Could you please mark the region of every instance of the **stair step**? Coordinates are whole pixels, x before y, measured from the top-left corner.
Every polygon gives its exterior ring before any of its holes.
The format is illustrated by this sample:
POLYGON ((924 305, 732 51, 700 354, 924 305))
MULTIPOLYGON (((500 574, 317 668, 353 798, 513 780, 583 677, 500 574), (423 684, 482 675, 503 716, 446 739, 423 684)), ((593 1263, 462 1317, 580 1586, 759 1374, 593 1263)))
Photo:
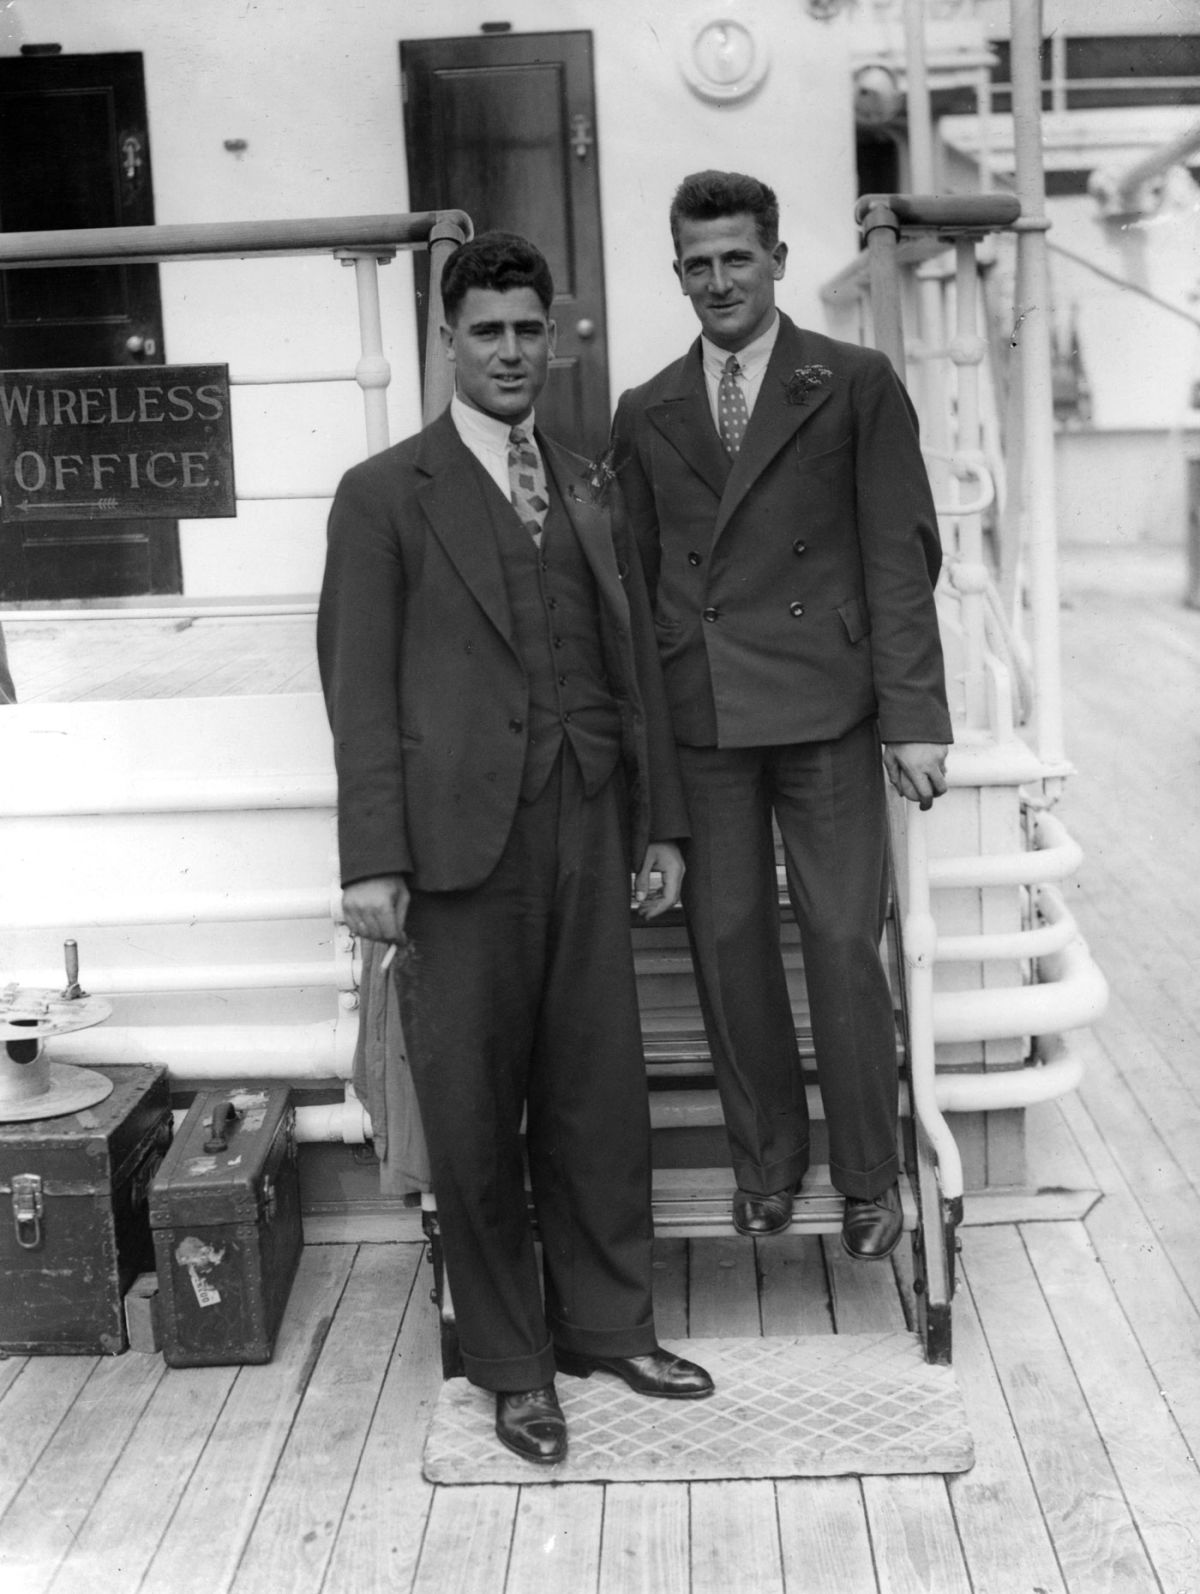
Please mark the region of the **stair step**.
MULTIPOLYGON (((726 1169, 655 1169, 653 1180, 653 1213, 655 1232, 661 1236, 688 1237, 738 1237, 730 1216, 735 1184, 732 1173, 726 1169)), ((844 1198, 831 1186, 827 1164, 811 1167, 795 1202, 790 1233, 840 1233, 844 1198)), ((917 1204, 908 1175, 900 1175, 900 1190, 904 1230, 911 1232, 917 1228, 917 1204)))

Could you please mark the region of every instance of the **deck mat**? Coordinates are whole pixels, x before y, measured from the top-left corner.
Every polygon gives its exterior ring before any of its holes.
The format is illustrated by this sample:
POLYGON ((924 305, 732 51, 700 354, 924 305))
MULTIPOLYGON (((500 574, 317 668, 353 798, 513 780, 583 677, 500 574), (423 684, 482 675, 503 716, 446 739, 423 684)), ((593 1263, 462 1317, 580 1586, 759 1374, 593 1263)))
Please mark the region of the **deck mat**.
POLYGON ((423 1468, 427 1480, 447 1484, 609 1481, 640 1482, 967 1471, 974 1462, 973 1443, 952 1368, 926 1364, 916 1335, 892 1332, 879 1334, 672 1341, 666 1347, 707 1367, 718 1389, 706 1400, 678 1401, 640 1397, 611 1375, 597 1374, 585 1380, 560 1375, 555 1383, 568 1424, 570 1450, 564 1462, 552 1466, 528 1463, 507 1451, 494 1435, 494 1397, 458 1377, 443 1384, 426 1441, 423 1468))

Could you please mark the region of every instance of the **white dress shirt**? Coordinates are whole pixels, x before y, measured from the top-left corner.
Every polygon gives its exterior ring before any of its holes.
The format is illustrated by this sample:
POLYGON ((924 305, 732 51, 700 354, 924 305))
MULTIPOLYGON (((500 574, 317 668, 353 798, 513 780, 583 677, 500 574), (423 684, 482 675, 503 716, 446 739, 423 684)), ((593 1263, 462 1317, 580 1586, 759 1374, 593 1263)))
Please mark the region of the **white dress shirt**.
MULTIPOLYGON (((752 414, 779 330, 779 317, 777 311, 773 321, 766 331, 736 354, 741 370, 740 382, 745 400, 748 415, 752 414)), ((702 335, 701 340, 703 369, 714 425, 720 430, 718 416, 718 388, 730 351, 720 348, 702 335)))
MULTIPOLYGON (((465 403, 456 393, 450 403, 451 418, 462 441, 491 477, 507 501, 511 501, 508 461, 509 438, 513 423, 497 419, 465 403)), ((534 415, 532 411, 519 423, 528 434, 533 448, 541 454, 533 437, 534 415)))

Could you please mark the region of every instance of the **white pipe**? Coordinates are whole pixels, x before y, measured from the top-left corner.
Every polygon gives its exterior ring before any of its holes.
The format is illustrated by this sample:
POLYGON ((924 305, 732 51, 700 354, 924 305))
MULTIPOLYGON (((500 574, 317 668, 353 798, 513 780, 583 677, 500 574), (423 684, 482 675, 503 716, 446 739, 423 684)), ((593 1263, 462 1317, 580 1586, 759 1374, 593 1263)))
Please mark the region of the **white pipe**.
POLYGON ((1051 813, 1044 811, 1038 814, 1034 822, 1034 850, 1016 853, 958 857, 930 860, 930 885, 937 889, 1028 884, 1065 878, 1077 870, 1083 858, 1082 850, 1059 820, 1051 813))
POLYGON ((60 1061, 85 1066, 92 1064, 142 1064, 166 1066, 174 1080, 268 1078, 320 1079, 335 1082, 351 1076, 355 1025, 334 1018, 304 1024, 176 1025, 100 1025, 55 1042, 53 1057, 60 1061))
POLYGON ((1015 989, 1006 987, 962 992, 938 992, 933 999, 933 1025, 937 1042, 944 1043, 1010 1038, 1014 1036, 1052 1034, 1089 1025, 1102 1016, 1108 1001, 1108 984, 1081 937, 1076 937, 1063 951, 1041 961, 1042 981, 1015 989))
POLYGON ((269 600, 222 603, 182 603, 178 605, 102 607, 23 608, 5 611, 5 622, 13 631, 25 623, 44 623, 102 620, 166 620, 224 618, 282 618, 315 616, 318 601, 314 598, 279 602, 269 600))
MULTIPOLYGON (((341 1102, 324 1104, 298 1105, 294 1107, 295 1139, 297 1144, 323 1143, 366 1144, 374 1137, 369 1113, 357 1098, 350 1094, 341 1102)), ((188 1108, 176 1108, 172 1113, 174 1131, 178 1133, 187 1115, 188 1108)))
MULTIPOLYGON (((87 990, 95 994, 214 992, 238 990, 262 991, 278 989, 333 988, 352 990, 348 964, 344 972, 333 961, 323 962, 296 960, 291 962, 149 966, 120 967, 90 965, 86 973, 87 990)), ((16 977, 24 988, 49 990, 62 983, 62 969, 23 971, 16 977)))
POLYGON ((296 1139, 298 1143, 339 1143, 360 1145, 369 1142, 373 1137, 371 1120, 364 1104, 351 1094, 339 1103, 311 1105, 301 1105, 296 1108, 296 1139))
POLYGON ((1064 1055, 1053 1060, 1032 1066, 983 1074, 940 1074, 937 1079, 936 1096, 938 1105, 944 1112, 959 1113, 1017 1109, 1060 1097, 1077 1088, 1083 1077, 1082 1057, 1075 1051, 1064 1051, 1064 1055))
POLYGON ((980 962, 994 960, 1025 960, 1043 957, 1064 949, 1076 932, 1073 922, 1063 921, 1026 930, 973 935, 938 937, 937 960, 939 964, 951 962, 980 962))
POLYGON ((933 974, 937 943, 936 924, 931 914, 925 820, 919 813, 905 812, 908 899, 904 925, 904 952, 909 1000, 910 1085, 914 1115, 934 1150, 943 1194, 948 1201, 962 1195, 963 1181, 961 1158, 954 1136, 937 1106, 933 974))
POLYGON ((336 780, 331 768, 328 772, 301 773, 263 778, 247 777, 150 776, 133 781, 95 781, 87 791, 59 782, 52 790, 8 789, 0 797, 0 818, 43 818, 75 816, 143 815, 149 813, 230 812, 281 809, 334 809, 336 802, 336 780), (29 806, 34 795, 38 806, 29 806))
MULTIPOLYGON (((82 897, 69 902, 37 900, 28 904, 19 914, 0 914, 0 931, 30 931, 67 925, 74 929, 127 926, 232 923, 341 918, 341 893, 338 887, 302 888, 230 892, 150 893, 141 896, 123 895, 119 900, 82 897)), ((21 981, 30 984, 45 984, 40 978, 21 981)))

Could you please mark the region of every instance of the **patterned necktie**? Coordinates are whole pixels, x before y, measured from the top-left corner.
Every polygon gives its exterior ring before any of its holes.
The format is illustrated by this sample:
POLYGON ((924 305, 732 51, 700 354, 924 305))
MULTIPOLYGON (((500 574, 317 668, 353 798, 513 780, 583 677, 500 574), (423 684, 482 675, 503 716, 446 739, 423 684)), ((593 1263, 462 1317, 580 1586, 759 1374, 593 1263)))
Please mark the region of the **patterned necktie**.
POLYGON ((508 466, 511 503, 535 542, 540 545, 542 537, 542 529, 549 507, 548 495, 544 467, 530 434, 519 425, 512 428, 509 435, 508 466))
POLYGON ((738 378, 741 373, 741 368, 735 355, 731 354, 724 365, 718 389, 718 417, 721 440, 731 458, 736 457, 742 445, 749 418, 744 392, 738 378))

